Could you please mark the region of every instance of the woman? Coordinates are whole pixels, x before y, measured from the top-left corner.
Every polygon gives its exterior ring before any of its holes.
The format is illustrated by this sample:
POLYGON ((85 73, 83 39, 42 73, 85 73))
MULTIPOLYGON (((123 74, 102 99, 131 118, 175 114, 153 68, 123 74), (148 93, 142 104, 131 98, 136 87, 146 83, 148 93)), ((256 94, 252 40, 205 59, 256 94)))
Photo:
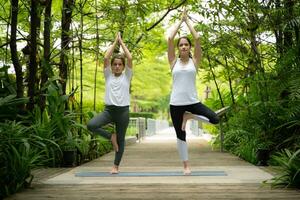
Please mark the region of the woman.
POLYGON ((126 132, 129 122, 129 110, 130 98, 129 89, 132 76, 132 58, 131 54, 125 45, 121 37, 119 32, 111 46, 107 51, 104 58, 104 66, 105 88, 105 107, 104 111, 90 120, 87 125, 88 129, 94 133, 96 133, 110 140, 111 140, 113 147, 115 151, 115 155, 114 164, 110 173, 113 174, 119 174, 119 165, 121 161, 124 150, 125 142, 125 136, 126 132), (124 52, 127 59, 127 66, 125 63, 125 59, 122 55, 118 54, 112 57, 113 52, 118 42, 124 52), (116 133, 110 134, 101 127, 111 122, 115 123, 116 133))
POLYGON ((168 39, 168 59, 172 74, 173 81, 170 102, 170 111, 172 120, 177 136, 177 146, 179 154, 183 162, 184 169, 183 171, 184 175, 189 175, 191 172, 188 161, 188 149, 186 141, 186 133, 184 129, 186 120, 190 118, 192 114, 204 116, 210 123, 215 124, 219 122, 218 116, 211 110, 201 103, 198 98, 196 87, 196 79, 197 67, 201 60, 201 53, 200 38, 198 34, 192 26, 185 11, 184 11, 180 22, 175 26, 168 39), (181 37, 178 39, 177 46, 179 54, 177 59, 175 52, 174 38, 178 30, 184 21, 193 36, 195 44, 193 57, 191 54, 191 41, 186 37, 181 37), (185 115, 185 122, 183 120, 185 115))

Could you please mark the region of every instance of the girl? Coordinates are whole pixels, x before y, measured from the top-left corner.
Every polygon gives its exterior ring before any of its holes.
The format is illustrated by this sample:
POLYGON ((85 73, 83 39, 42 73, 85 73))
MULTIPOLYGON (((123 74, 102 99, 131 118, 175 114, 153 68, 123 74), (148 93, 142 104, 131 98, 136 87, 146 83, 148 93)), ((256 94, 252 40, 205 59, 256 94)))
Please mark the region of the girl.
POLYGON ((110 173, 115 174, 119 173, 119 165, 121 161, 124 150, 125 144, 125 136, 126 132, 129 122, 129 114, 130 96, 129 92, 130 84, 132 76, 132 58, 131 54, 125 45, 121 37, 119 32, 116 36, 115 40, 111 46, 107 51, 104 58, 104 66, 105 88, 105 107, 104 111, 90 120, 87 125, 87 129, 102 136, 107 139, 111 140, 113 147, 115 151, 115 155, 114 164, 110 173), (112 122, 115 123, 116 133, 110 134, 101 127, 112 122), (113 52, 118 42, 125 54, 124 58, 122 55, 118 54, 112 57, 113 52), (125 64, 125 56, 127 58, 127 65, 125 64))

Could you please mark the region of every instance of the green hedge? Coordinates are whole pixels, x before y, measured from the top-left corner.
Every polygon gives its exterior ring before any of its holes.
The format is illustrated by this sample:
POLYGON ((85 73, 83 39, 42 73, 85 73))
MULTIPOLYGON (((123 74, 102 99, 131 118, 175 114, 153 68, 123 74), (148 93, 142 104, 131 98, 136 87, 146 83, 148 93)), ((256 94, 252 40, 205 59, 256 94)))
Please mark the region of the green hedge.
POLYGON ((155 114, 150 112, 130 112, 130 117, 136 118, 136 117, 151 118, 155 118, 155 114))

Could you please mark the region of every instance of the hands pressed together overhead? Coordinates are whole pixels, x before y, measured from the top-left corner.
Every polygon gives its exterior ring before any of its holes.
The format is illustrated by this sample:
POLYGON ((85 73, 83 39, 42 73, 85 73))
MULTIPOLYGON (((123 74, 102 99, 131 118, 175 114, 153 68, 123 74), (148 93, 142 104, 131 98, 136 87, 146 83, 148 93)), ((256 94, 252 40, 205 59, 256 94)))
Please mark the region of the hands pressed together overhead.
POLYGON ((171 68, 171 70, 174 65, 175 60, 176 62, 177 57, 175 51, 174 39, 182 23, 183 23, 184 21, 187 26, 193 37, 194 41, 194 48, 193 59, 196 66, 198 66, 200 62, 202 53, 200 41, 200 37, 199 35, 190 22, 186 9, 185 8, 181 15, 180 21, 175 24, 168 38, 168 60, 171 68))
POLYGON ((186 9, 184 9, 184 11, 182 13, 181 20, 185 22, 187 21, 188 17, 186 9))

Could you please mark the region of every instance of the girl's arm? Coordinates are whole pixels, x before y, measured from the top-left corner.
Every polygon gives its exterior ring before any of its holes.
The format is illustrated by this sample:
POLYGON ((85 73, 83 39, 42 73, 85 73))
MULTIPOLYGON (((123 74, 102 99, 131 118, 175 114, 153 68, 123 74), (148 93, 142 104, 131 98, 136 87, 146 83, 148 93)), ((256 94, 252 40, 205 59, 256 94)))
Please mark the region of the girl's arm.
POLYGON ((123 50, 127 59, 127 66, 130 68, 132 68, 133 64, 132 66, 132 56, 130 52, 124 43, 121 37, 121 35, 122 34, 118 33, 118 39, 119 43, 123 50))
POLYGON ((116 35, 116 37, 113 43, 108 49, 106 52, 105 56, 104 57, 104 69, 109 66, 110 66, 110 59, 114 51, 116 45, 118 41, 118 35, 116 35))

